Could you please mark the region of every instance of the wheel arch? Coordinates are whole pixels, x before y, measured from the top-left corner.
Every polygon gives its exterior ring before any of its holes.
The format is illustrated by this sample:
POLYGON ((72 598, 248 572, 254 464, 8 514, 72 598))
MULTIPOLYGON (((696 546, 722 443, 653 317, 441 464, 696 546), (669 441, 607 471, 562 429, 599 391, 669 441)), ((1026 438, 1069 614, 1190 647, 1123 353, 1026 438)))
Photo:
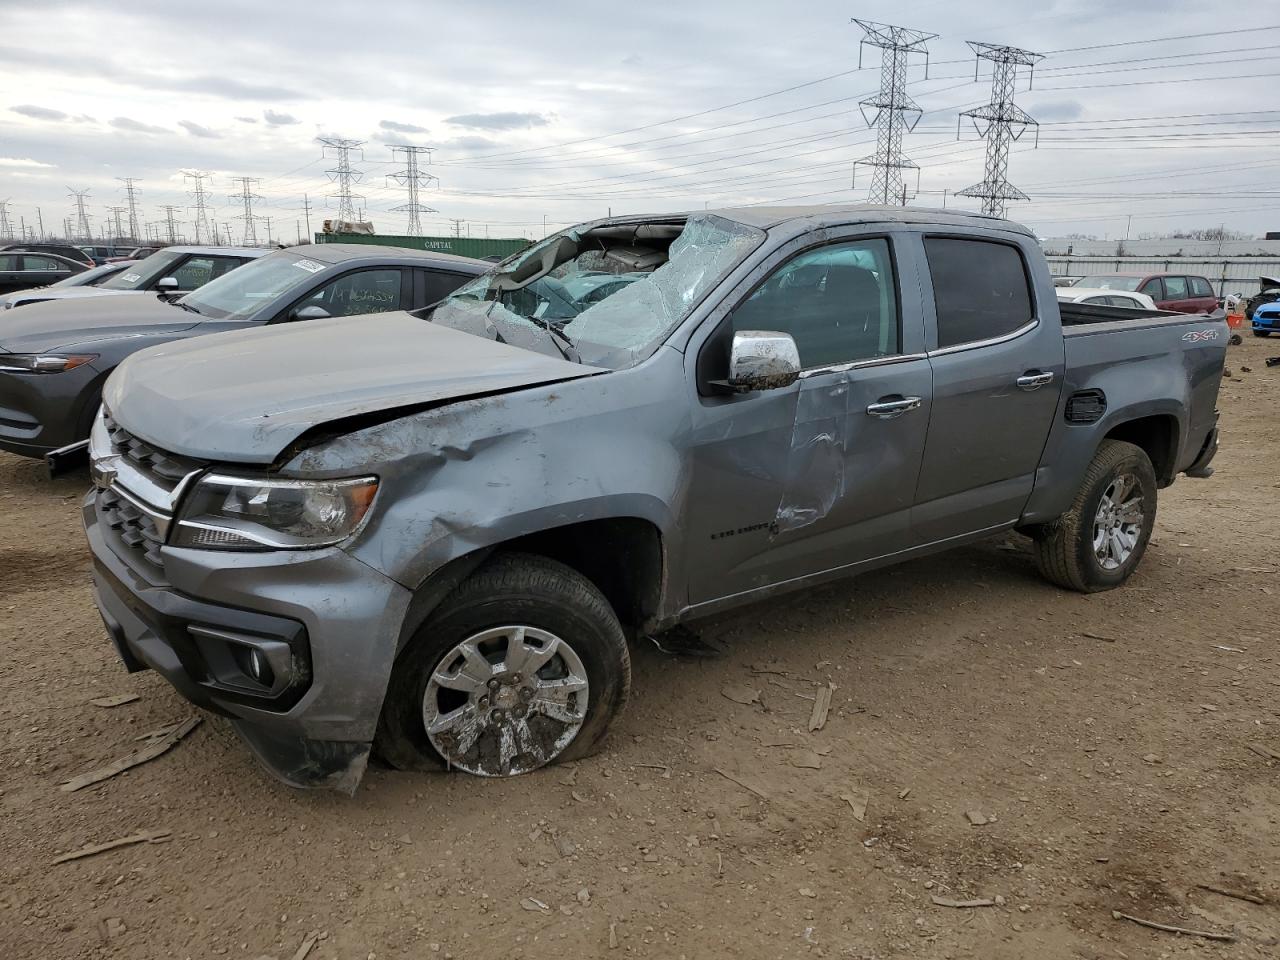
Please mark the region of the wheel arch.
POLYGON ((1100 440, 1116 440, 1130 443, 1145 451, 1155 471, 1158 486, 1162 488, 1171 485, 1176 475, 1176 467, 1181 441, 1182 428, 1179 419, 1173 413, 1154 413, 1128 419, 1110 426, 1100 440))
POLYGON ((606 597, 624 628, 635 636, 644 632, 660 619, 667 579, 666 545, 661 529, 647 518, 622 516, 583 520, 530 532, 478 548, 453 559, 431 573, 416 589, 401 629, 397 650, 401 650, 446 596, 492 556, 507 552, 532 554, 559 561, 584 576, 606 597))

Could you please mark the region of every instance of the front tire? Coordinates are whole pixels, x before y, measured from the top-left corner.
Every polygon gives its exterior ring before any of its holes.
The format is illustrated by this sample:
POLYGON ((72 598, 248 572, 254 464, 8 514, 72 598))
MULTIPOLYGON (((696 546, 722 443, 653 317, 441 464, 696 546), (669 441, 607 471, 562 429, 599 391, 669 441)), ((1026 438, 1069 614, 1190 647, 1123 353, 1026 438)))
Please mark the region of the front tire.
POLYGON ((1154 528, 1157 503, 1157 484, 1154 469, 1145 451, 1133 444, 1105 439, 1091 461, 1077 495, 1066 513, 1040 530, 1036 542, 1036 562, 1042 576, 1061 587, 1087 593, 1113 589, 1126 581, 1140 563, 1154 528))
POLYGON ((630 685, 630 664, 624 633, 608 601, 590 581, 568 566, 541 556, 513 553, 496 555, 450 593, 414 636, 396 661, 379 724, 376 749, 391 765, 403 769, 448 768, 488 777, 514 776, 553 763, 580 758, 594 752, 625 705, 630 685))

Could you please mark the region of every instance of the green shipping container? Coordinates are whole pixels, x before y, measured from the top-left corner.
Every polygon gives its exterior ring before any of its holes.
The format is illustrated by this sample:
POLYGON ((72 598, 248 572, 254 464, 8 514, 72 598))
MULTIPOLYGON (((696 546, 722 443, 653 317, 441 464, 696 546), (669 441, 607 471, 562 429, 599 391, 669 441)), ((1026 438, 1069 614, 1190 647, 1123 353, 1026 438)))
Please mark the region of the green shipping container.
POLYGON ((315 243, 358 243, 412 248, 480 259, 504 258, 529 246, 531 242, 523 238, 497 239, 460 237, 437 237, 394 235, 366 235, 362 234, 316 233, 315 243))

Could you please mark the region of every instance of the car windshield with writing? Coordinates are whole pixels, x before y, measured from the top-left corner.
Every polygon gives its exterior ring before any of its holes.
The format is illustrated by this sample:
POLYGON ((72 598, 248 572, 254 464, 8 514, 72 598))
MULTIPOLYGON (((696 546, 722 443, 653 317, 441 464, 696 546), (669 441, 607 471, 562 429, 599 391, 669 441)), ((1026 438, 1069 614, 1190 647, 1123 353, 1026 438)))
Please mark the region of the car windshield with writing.
POLYGON ((762 231, 711 214, 692 217, 605 224, 555 235, 456 291, 428 315, 432 322, 521 347, 615 369, 632 366, 650 355, 670 332, 726 274, 763 241, 762 231))
POLYGON ((329 265, 286 251, 281 251, 253 261, 205 284, 179 300, 178 304, 210 318, 222 320, 245 320, 253 316, 261 306, 308 283, 329 265))
POLYGON ((130 291, 145 289, 155 281, 163 277, 182 257, 182 253, 163 251, 154 254, 135 264, 130 264, 128 268, 99 285, 103 289, 130 291))

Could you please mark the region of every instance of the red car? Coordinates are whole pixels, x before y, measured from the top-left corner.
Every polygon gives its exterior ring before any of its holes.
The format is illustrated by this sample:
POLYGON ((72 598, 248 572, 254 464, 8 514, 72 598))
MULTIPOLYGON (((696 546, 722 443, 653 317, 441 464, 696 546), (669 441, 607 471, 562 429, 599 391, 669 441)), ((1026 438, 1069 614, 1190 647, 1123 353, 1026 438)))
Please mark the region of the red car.
POLYGON ((1195 314, 1213 312, 1218 306, 1218 301, 1208 280, 1203 277, 1169 273, 1145 273, 1134 272, 1088 276, 1079 281, 1080 286, 1143 293, 1151 297, 1161 310, 1195 314))

